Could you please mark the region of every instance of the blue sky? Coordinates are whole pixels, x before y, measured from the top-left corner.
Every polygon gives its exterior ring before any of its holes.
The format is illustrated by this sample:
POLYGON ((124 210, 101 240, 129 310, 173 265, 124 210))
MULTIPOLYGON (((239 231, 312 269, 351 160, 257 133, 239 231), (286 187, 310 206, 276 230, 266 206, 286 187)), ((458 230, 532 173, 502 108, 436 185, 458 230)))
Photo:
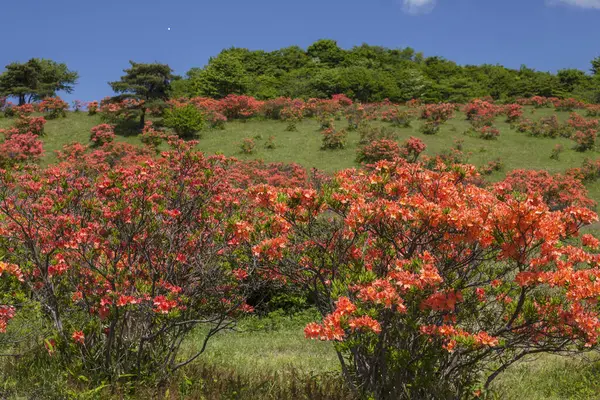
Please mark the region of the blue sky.
POLYGON ((600 0, 306 0, 299 2, 280 0, 109 0, 95 1, 73 0, 19 0, 0 3, 3 36, 0 54, 0 68, 12 61, 24 61, 33 57, 49 58, 63 62, 80 73, 80 81, 73 96, 64 96, 69 99, 93 100, 111 94, 107 81, 118 79, 130 59, 140 62, 157 61, 167 63, 179 74, 184 74, 191 67, 204 65, 210 56, 227 47, 272 50, 291 45, 307 46, 320 38, 336 39, 340 46, 347 48, 364 43, 389 47, 412 47, 428 56, 439 55, 463 64, 499 63, 516 69, 523 63, 538 70, 553 71, 563 68, 589 69, 589 61, 600 54, 598 26, 600 22, 600 0))

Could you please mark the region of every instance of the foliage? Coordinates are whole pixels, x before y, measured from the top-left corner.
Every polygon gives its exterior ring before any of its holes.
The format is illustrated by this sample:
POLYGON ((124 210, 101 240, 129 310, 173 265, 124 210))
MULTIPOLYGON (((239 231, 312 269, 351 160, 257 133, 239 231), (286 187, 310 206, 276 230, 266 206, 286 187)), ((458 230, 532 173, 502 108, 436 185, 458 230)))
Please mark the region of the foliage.
POLYGON ((94 146, 102 146, 105 144, 113 142, 115 137, 114 127, 108 124, 102 124, 92 128, 90 138, 94 146))
POLYGON ((62 117, 66 117, 66 112, 69 108, 69 105, 59 97, 44 98, 38 105, 38 111, 46 113, 46 118, 51 119, 62 117))
POLYGON ((147 109, 158 108, 162 108, 169 96, 171 82, 173 78, 172 70, 168 65, 155 63, 150 64, 138 63, 130 61, 130 68, 124 70, 125 74, 119 81, 109 83, 111 87, 116 93, 121 94, 115 99, 119 100, 126 99, 133 99, 138 101, 137 105, 134 109, 139 114, 141 127, 145 126, 145 117, 147 109))
POLYGON ((172 107, 165 110, 163 122, 165 126, 171 128, 176 132, 178 136, 187 138, 192 137, 202 130, 205 124, 205 119, 203 114, 192 104, 181 107, 172 107))
POLYGON ((6 96, 13 96, 19 98, 19 106, 29 102, 55 96, 58 91, 72 92, 78 78, 78 73, 68 69, 66 64, 58 63, 51 60, 34 58, 24 63, 12 63, 6 66, 6 70, 0 75, 0 94, 6 96))

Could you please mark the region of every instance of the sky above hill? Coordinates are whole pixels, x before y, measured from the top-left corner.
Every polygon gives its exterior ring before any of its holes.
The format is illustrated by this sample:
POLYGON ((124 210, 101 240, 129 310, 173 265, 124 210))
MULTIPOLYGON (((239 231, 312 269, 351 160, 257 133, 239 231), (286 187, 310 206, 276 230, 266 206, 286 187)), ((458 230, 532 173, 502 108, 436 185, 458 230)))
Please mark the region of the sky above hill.
POLYGON ((180 75, 191 68, 204 66, 210 57, 231 46, 270 51, 295 44, 305 48, 316 40, 324 38, 335 39, 341 47, 348 48, 365 43, 393 48, 409 46, 429 56, 438 55, 462 64, 498 63, 512 68, 525 64, 538 70, 553 71, 563 68, 589 69, 589 61, 600 54, 597 26, 600 22, 600 0, 306 0, 299 2, 280 0, 111 0, 95 1, 69 0, 20 0, 0 3, 1 26, 4 33, 0 55, 0 68, 13 61, 24 61, 33 57, 49 58, 64 63, 81 74, 74 95, 64 96, 69 99, 93 100, 111 94, 107 81, 117 80, 130 60, 141 62, 157 61, 167 63, 180 75))

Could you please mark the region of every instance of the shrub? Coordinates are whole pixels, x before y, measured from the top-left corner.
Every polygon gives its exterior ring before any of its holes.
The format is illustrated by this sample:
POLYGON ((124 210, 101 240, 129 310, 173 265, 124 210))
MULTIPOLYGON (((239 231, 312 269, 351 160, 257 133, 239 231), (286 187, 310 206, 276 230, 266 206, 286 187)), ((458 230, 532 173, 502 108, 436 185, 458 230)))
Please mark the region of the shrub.
POLYGON ((347 379, 365 398, 388 399, 469 397, 479 386, 482 375, 486 387, 509 366, 528 354, 559 352, 563 349, 596 345, 600 333, 599 310, 595 300, 598 294, 596 281, 600 278, 591 249, 598 247, 598 241, 586 240, 590 247, 580 247, 570 241, 582 226, 596 220, 596 215, 588 209, 575 207, 553 212, 535 195, 513 195, 509 192, 495 192, 463 183, 475 175, 475 168, 467 166, 431 171, 397 161, 393 164, 383 161, 369 171, 349 170, 338 173, 333 185, 319 192, 312 190, 279 190, 269 187, 253 188, 256 207, 260 207, 262 228, 282 219, 289 223, 284 232, 264 230, 252 253, 266 273, 274 273, 308 289, 324 319, 306 326, 304 334, 309 338, 333 341, 347 379))
POLYGON ((555 160, 559 160, 559 158, 560 154, 564 151, 564 147, 560 144, 557 144, 553 147, 552 152, 550 158, 555 160))
POLYGON ((416 162, 419 157, 426 149, 426 144, 421 140, 417 138, 411 136, 410 138, 405 141, 402 145, 400 149, 400 153, 401 157, 405 159, 409 162, 416 162))
POLYGON ((389 122, 394 126, 402 127, 407 128, 411 126, 411 122, 415 119, 415 114, 410 110, 403 110, 397 107, 382 111, 381 117, 382 121, 389 122))
POLYGON ((282 121, 284 121, 288 123, 286 130, 291 132, 297 130, 296 124, 301 121, 302 121, 303 117, 303 106, 299 105, 292 105, 290 106, 285 106, 281 111, 279 117, 282 121))
POLYGON ((358 150, 356 161, 360 163, 374 163, 383 160, 391 161, 400 156, 400 147, 395 141, 383 139, 373 141, 368 144, 361 146, 358 150))
POLYGON ((480 138, 487 140, 497 139, 499 137, 500 133, 499 129, 495 127, 491 126, 484 126, 478 129, 477 130, 478 134, 480 138))
POLYGON ((165 110, 164 117, 164 125, 174 130, 179 137, 187 138, 192 137, 202 130, 205 124, 205 119, 203 114, 192 104, 181 107, 172 107, 165 110))
POLYGON ((486 164, 478 169, 479 173, 483 175, 490 175, 494 172, 500 171, 504 168, 504 164, 503 163, 500 159, 496 159, 496 160, 491 161, 486 164))
POLYGON ((432 104, 423 106, 421 110, 421 119, 423 119, 430 122, 434 122, 438 124, 442 124, 446 122, 450 119, 454 117, 455 106, 453 104, 445 103, 438 104, 432 104))
MULTIPOLYGON (((0 178, 0 229, 7 234, 2 243, 6 263, 22 266, 24 286, 41 305, 44 328, 42 334, 59 365, 96 385, 151 376, 159 379, 188 364, 204 351, 204 347, 183 359, 178 357, 181 343, 190 332, 200 325, 205 326, 205 343, 216 333, 231 326, 239 315, 252 310, 245 302, 245 292, 253 283, 252 268, 242 260, 231 257, 231 252, 249 231, 240 218, 240 203, 234 195, 236 189, 227 184, 227 172, 221 158, 207 159, 180 142, 174 142, 178 149, 163 154, 161 159, 155 161, 147 156, 134 162, 122 162, 119 167, 106 171, 73 161, 42 170, 2 171, 0 178), (36 228, 21 230, 22 224, 36 228)), ((107 151, 95 150, 97 156, 107 151)))
POLYGON ((154 129, 152 121, 146 121, 140 137, 141 140, 144 144, 152 149, 157 150, 158 148, 167 137, 167 136, 164 132, 154 129))
POLYGON ((507 117, 506 122, 509 123, 513 124, 519 120, 522 117, 523 113, 523 108, 521 105, 517 104, 509 104, 504 106, 504 110, 503 111, 504 113, 507 117))
POLYGON ((440 130, 440 123, 432 121, 426 121, 426 122, 422 124, 420 128, 420 132, 426 135, 433 135, 437 134, 440 130))
POLYGON ((584 108, 586 107, 585 103, 582 102, 578 100, 571 98, 567 98, 569 99, 554 99, 552 102, 557 111, 572 111, 575 109, 579 109, 584 108))
POLYGON ((45 136, 44 128, 47 121, 46 121, 44 117, 32 117, 24 115, 20 115, 14 124, 16 129, 22 134, 30 132, 31 133, 38 136, 45 136))
POLYGON ((254 153, 256 145, 254 139, 250 138, 244 138, 240 146, 241 152, 244 154, 250 154, 254 153))
POLYGON ((66 112, 69 108, 69 105, 59 97, 53 97, 49 98, 45 98, 38 106, 39 111, 46 113, 46 117, 49 119, 55 119, 61 117, 66 117, 66 112))
POLYGON ((219 111, 223 113, 228 119, 244 119, 244 120, 257 115, 262 107, 262 103, 254 98, 249 96, 231 94, 219 101, 219 111))
POLYGON ((108 124, 102 124, 91 128, 91 132, 90 139, 93 143, 94 146, 101 146, 107 143, 113 142, 115 138, 114 127, 108 124))
POLYGON ((271 135, 265 142, 264 147, 267 149, 271 150, 276 148, 275 139, 275 137, 271 135))
POLYGON ((346 146, 347 136, 347 131, 342 129, 336 129, 332 123, 331 126, 332 127, 324 129, 321 133, 323 137, 322 140, 322 149, 327 150, 331 150, 342 149, 346 146))
POLYGON ((368 119, 368 116, 364 106, 360 104, 354 104, 345 108, 345 116, 348 122, 348 128, 351 132, 357 129, 368 119))
POLYGON ((578 131, 574 134, 572 138, 576 144, 575 148, 577 152, 578 151, 582 152, 593 149, 595 147, 597 135, 597 131, 592 129, 588 129, 583 131, 578 131))
POLYGON ((89 116, 97 114, 99 108, 99 104, 97 101, 87 102, 87 108, 89 116))
POLYGON ((25 133, 15 133, 6 138, 0 145, 0 164, 5 167, 19 163, 37 162, 44 153, 42 141, 38 137, 38 136, 30 132, 25 133))
POLYGON ((361 145, 371 143, 372 141, 384 139, 395 141, 397 138, 397 134, 394 130, 379 126, 373 126, 368 124, 364 124, 359 127, 359 134, 360 138, 359 142, 361 145))

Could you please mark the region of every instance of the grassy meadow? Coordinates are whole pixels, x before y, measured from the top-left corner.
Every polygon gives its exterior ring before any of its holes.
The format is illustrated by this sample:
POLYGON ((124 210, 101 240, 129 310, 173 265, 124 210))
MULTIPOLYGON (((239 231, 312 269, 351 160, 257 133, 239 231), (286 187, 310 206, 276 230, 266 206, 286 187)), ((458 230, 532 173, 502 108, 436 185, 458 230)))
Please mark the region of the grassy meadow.
MULTIPOLYGON (((174 383, 167 385, 165 397, 156 397, 157 388, 137 388, 135 397, 127 393, 109 393, 102 390, 89 394, 89 398, 142 398, 146 392, 149 398, 182 399, 186 398, 227 399, 279 398, 334 399, 352 398, 340 386, 337 356, 331 344, 304 340, 303 330, 304 324, 318 317, 309 311, 294 315, 277 314, 262 318, 253 317, 245 320, 233 331, 221 333, 212 340, 201 360, 188 366, 174 383)), ((255 120, 228 122, 224 130, 205 130, 199 138, 199 149, 207 153, 219 153, 244 159, 261 159, 267 162, 295 162, 307 168, 316 168, 329 172, 359 166, 355 161, 359 138, 358 132, 349 132, 347 148, 336 151, 321 150, 321 137, 317 120, 307 119, 297 125, 297 131, 288 133, 284 122, 255 120), (241 154, 240 146, 243 138, 254 138, 257 147, 253 155, 241 154), (264 144, 271 135, 275 138, 276 149, 266 149, 264 144)), ((499 158, 505 167, 489 177, 497 181, 512 169, 545 169, 551 172, 562 172, 569 168, 579 167, 586 158, 595 159, 600 157, 598 151, 578 152, 573 149, 573 142, 564 138, 535 138, 513 130, 499 117, 496 124, 501 133, 497 140, 483 140, 465 133, 470 126, 461 112, 446 124, 436 136, 425 136, 419 132, 420 121, 414 121, 411 128, 396 128, 399 143, 412 136, 422 139, 427 145, 426 155, 434 155, 454 147, 455 140, 463 140, 463 151, 469 154, 469 162, 479 167, 499 158), (562 144, 565 150, 557 160, 549 158, 556 144, 562 144)), ((600 383, 596 378, 600 372, 598 357, 569 359, 552 356, 543 356, 526 360, 508 370, 494 385, 495 399, 600 399, 600 383)), ((71 142, 89 143, 90 128, 102 122, 99 116, 89 116, 85 113, 69 113, 67 118, 47 121, 43 140, 46 153, 42 163, 49 164, 56 160, 54 152, 71 142)), ((11 363, 7 360, 0 369, 0 395, 15 382, 9 380, 11 363)), ((528 108, 525 117, 535 119, 555 113, 554 109, 536 109, 528 108)), ((186 350, 191 354, 200 345, 201 332, 186 343, 186 350)), ((600 182, 588 186, 592 198, 600 204, 600 182)), ((118 136, 117 141, 142 145, 137 136, 118 136)), ((13 123, 12 119, 0 118, 0 129, 7 128, 13 123)), ((567 120, 569 112, 557 112, 559 119, 567 120)), ((342 128, 347 123, 342 119, 336 123, 342 128)), ((32 382, 31 385, 46 385, 47 382, 32 382)))

